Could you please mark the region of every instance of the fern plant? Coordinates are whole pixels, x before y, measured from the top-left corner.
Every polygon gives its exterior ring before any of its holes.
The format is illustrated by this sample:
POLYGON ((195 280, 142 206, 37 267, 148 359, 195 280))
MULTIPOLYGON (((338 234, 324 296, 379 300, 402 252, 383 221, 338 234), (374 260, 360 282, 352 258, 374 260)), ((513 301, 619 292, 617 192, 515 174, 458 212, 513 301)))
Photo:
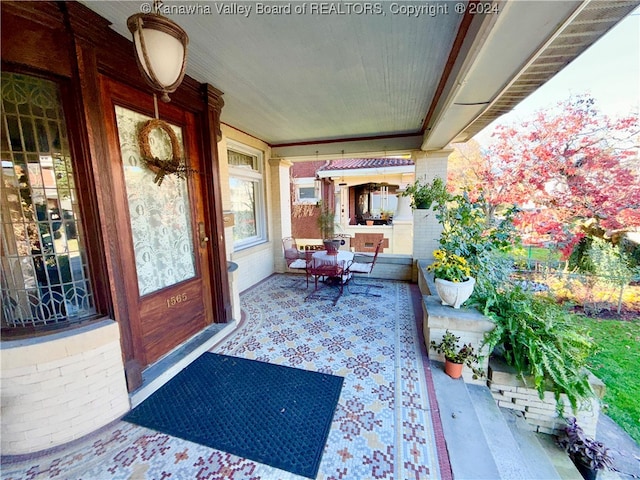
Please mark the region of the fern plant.
POLYGON ((526 376, 533 376, 534 385, 542 399, 546 390, 553 391, 556 401, 558 413, 560 414, 565 410, 560 394, 565 393, 573 410, 577 410, 580 401, 592 398, 594 393, 589 381, 586 369, 587 359, 594 351, 595 347, 590 338, 583 332, 577 331, 569 321, 568 313, 551 298, 532 293, 517 286, 499 291, 495 290, 481 299, 476 298, 476 306, 495 322, 496 328, 485 336, 484 343, 489 345, 490 351, 500 344, 507 363, 515 367, 524 381, 526 376))

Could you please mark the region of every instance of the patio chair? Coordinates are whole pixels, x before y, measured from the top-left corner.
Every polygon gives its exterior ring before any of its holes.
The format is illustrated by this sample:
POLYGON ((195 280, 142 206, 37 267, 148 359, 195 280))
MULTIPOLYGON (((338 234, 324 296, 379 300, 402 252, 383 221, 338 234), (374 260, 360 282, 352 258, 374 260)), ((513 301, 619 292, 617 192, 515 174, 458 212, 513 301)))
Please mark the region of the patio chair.
POLYGON ((304 257, 298 249, 297 244, 295 238, 291 237, 286 237, 282 239, 284 255, 288 268, 296 270, 306 270, 306 262, 304 257))
POLYGON ((312 257, 314 251, 306 251, 307 255, 307 276, 313 276, 314 280, 314 289, 305 299, 305 301, 312 299, 327 299, 332 300, 334 307, 343 293, 348 274, 346 269, 344 260, 338 261, 336 257, 329 256, 332 263, 323 262, 319 262, 312 257), (325 295, 321 292, 325 292, 335 287, 337 292, 335 295, 325 295), (319 280, 327 286, 325 289, 319 288, 318 283, 319 280))
MULTIPOLYGON (((302 252, 299 252, 295 238, 291 237, 284 237, 282 241, 285 260, 287 264, 288 269, 293 270, 304 271, 306 278, 306 289, 309 285, 309 281, 307 267, 307 260, 302 252)), ((294 285, 298 283, 295 281, 294 285)))
POLYGON ((383 286, 374 284, 360 285, 355 281, 355 274, 361 274, 369 277, 376 263, 378 255, 385 240, 381 239, 377 245, 373 256, 361 253, 357 253, 353 261, 348 264, 346 269, 347 278, 351 277, 347 285, 349 292, 353 294, 360 294, 380 297, 381 295, 368 292, 372 288, 383 288, 383 286), (352 285, 357 287, 361 286, 366 288, 364 292, 352 291, 350 287, 352 285))

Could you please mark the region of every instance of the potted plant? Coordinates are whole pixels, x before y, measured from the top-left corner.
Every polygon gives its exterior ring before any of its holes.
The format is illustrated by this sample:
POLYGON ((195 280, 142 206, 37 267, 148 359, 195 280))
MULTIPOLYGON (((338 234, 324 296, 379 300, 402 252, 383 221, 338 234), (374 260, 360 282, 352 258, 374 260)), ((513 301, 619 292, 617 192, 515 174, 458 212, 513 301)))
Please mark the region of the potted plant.
POLYGON ((335 213, 330 209, 326 207, 322 208, 317 221, 325 248, 328 254, 336 254, 341 244, 341 240, 335 238, 335 213))
POLYGON ((568 453, 571 459, 585 480, 595 480, 599 471, 605 469, 612 469, 613 465, 613 459, 609 453, 609 449, 605 447, 603 443, 587 436, 582 429, 577 423, 576 419, 572 417, 569 421, 563 432, 558 438, 558 445, 568 453))
POLYGON ((451 377, 455 379, 459 378, 462 374, 462 370, 464 365, 468 366, 474 373, 473 378, 484 377, 484 373, 480 368, 476 367, 478 360, 478 355, 471 344, 463 344, 462 348, 457 345, 461 337, 456 336, 447 329, 440 342, 436 343, 433 339, 430 343, 430 348, 434 350, 439 354, 443 354, 445 358, 445 372, 451 377))
POLYGON ((381 213, 381 219, 386 220, 387 224, 391 224, 392 223, 394 212, 395 214, 394 210, 382 210, 381 213))
POLYGON ((472 295, 475 283, 475 279, 471 275, 470 267, 466 259, 444 249, 438 249, 433 252, 435 261, 427 267, 427 270, 434 273, 436 289, 443 305, 448 305, 457 308, 472 295))
POLYGON ((411 209, 429 209, 435 203, 437 204, 446 202, 449 197, 449 195, 446 190, 446 186, 442 178, 437 177, 430 183, 423 183, 423 181, 419 179, 415 181, 412 185, 407 186, 401 196, 411 196, 411 209))

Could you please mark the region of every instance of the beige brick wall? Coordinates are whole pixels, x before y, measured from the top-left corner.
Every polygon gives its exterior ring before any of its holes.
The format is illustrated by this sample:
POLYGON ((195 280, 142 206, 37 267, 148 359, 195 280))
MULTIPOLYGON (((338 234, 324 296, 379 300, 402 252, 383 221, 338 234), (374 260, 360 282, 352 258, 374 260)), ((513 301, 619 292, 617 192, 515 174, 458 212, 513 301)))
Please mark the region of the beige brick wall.
POLYGON ((130 407, 124 372, 118 325, 115 321, 105 320, 79 328, 32 339, 2 342, 0 351, 2 368, 0 373, 1 389, 1 445, 3 455, 11 455, 31 453, 57 446, 81 437, 122 416, 130 407))
MULTIPOLYGON (((426 260, 430 262, 433 258, 432 252, 439 247, 439 240, 442 229, 435 216, 433 210, 414 210, 413 215, 413 257, 417 260, 426 260)), ((429 183, 436 177, 444 178, 446 182, 447 172, 448 157, 452 150, 444 150, 429 152, 414 152, 412 156, 416 166, 416 179, 429 183)))
POLYGON ((292 164, 290 161, 277 158, 272 158, 268 161, 270 172, 270 193, 272 200, 272 207, 269 212, 269 219, 271 231, 271 237, 273 240, 273 253, 276 272, 282 273, 287 270, 282 248, 282 239, 292 235, 290 191, 290 168, 292 164))
MULTIPOLYGON (((557 414, 554 394, 550 391, 545 392, 541 400, 537 390, 528 386, 520 379, 516 375, 513 369, 498 361, 492 359, 489 372, 489 385, 493 396, 500 407, 519 411, 534 431, 550 434, 556 434, 564 428, 567 423, 557 414)), ((576 417, 578 423, 588 436, 595 437, 600 408, 599 398, 594 398, 580 405, 577 412, 573 412, 565 394, 560 395, 565 405, 563 413, 564 418, 576 417)), ((604 384, 591 374, 590 381, 598 397, 602 397, 604 393, 604 384)))

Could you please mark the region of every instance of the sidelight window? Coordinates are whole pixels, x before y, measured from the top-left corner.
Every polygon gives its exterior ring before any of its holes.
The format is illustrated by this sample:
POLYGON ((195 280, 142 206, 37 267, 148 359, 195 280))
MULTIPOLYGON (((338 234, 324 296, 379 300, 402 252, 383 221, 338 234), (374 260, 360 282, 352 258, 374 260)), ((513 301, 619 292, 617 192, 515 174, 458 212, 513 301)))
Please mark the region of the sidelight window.
POLYGON ((49 81, 24 75, 2 72, 2 115, 0 152, 2 164, 0 182, 2 194, 0 199, 2 319, 2 327, 35 327, 81 320, 95 314, 94 302, 90 283, 78 200, 66 128, 57 85, 49 81))

